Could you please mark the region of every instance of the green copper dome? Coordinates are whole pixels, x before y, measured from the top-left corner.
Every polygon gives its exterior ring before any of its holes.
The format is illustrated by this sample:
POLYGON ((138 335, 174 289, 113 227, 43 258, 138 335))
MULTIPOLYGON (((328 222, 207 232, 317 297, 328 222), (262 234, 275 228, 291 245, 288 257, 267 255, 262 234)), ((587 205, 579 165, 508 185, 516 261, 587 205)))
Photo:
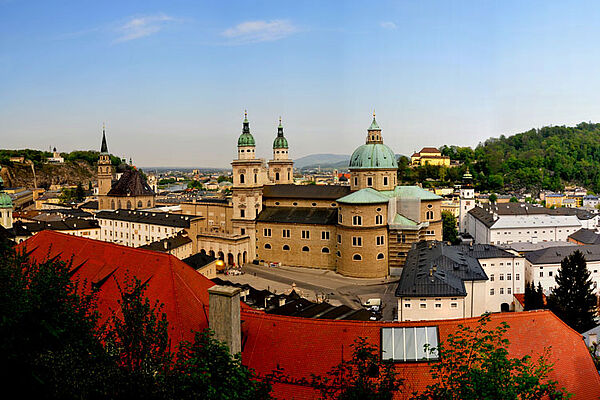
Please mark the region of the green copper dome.
POLYGON ((256 146, 255 140, 251 133, 250 134, 249 122, 247 118, 247 114, 245 112, 245 118, 243 122, 243 128, 242 133, 238 139, 238 147, 251 146, 256 146))
POLYGON ((277 136, 274 141, 273 144, 273 149, 289 148, 287 139, 284 136, 283 131, 283 127, 281 123, 281 118, 279 123, 277 136))
POLYGON ((2 191, 1 193, 0 191, 0 208, 12 208, 13 206, 11 197, 9 195, 2 191))
POLYGON ((350 160, 349 167, 351 169, 397 169, 398 167, 394 152, 387 146, 381 143, 371 143, 369 144, 362 145, 353 152, 350 160))

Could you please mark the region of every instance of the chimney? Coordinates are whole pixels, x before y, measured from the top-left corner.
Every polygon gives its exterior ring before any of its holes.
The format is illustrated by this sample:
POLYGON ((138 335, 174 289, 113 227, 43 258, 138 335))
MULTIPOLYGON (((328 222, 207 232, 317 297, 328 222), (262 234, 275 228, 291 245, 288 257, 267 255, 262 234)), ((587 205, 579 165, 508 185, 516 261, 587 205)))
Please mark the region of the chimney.
POLYGON ((209 327, 214 333, 214 338, 227 344, 230 350, 231 354, 236 354, 241 352, 241 332, 240 309, 240 295, 241 289, 235 287, 215 285, 208 290, 209 294, 209 327))

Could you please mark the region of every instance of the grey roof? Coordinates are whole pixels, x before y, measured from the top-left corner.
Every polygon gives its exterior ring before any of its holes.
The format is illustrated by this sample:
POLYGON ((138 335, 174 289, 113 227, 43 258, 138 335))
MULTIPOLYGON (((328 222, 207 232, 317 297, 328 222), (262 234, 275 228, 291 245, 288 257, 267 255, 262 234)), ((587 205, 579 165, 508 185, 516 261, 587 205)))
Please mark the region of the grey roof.
POLYGON ((182 260, 184 262, 193 268, 197 270, 212 262, 216 260, 216 258, 212 257, 207 254, 198 253, 193 255, 182 260))
POLYGON ((476 258, 468 254, 468 246, 450 246, 438 241, 421 241, 413 246, 413 248, 409 251, 395 295, 399 297, 458 297, 467 296, 464 281, 488 280, 487 276, 476 258))
POLYGON ((496 258, 506 258, 517 257, 513 254, 499 247, 489 244, 474 244, 471 246, 467 245, 463 245, 459 246, 464 253, 479 260, 479 259, 496 258))
POLYGON ((568 238, 572 239, 578 242, 585 244, 600 244, 600 234, 598 234, 592 229, 587 229, 583 228, 568 236, 568 238))
POLYGON ((265 185, 263 191, 263 198, 286 198, 309 199, 324 199, 333 201, 350 193, 350 186, 326 185, 305 185, 281 184, 279 185, 265 185))
POLYGON ((150 187, 144 179, 139 171, 135 169, 131 169, 124 172, 120 179, 118 181, 110 190, 107 194, 109 196, 142 196, 155 195, 154 191, 150 187))
POLYGON ((121 210, 111 211, 105 210, 101 211, 96 214, 96 219, 103 219, 141 223, 155 225, 185 228, 190 228, 190 221, 201 218, 188 215, 168 213, 166 212, 156 212, 119 209, 121 210))
POLYGON ((167 238, 157 241, 148 244, 140 247, 142 249, 152 250, 156 251, 165 252, 178 248, 192 242, 192 240, 188 237, 180 234, 173 237, 167 238))
POLYGON ((594 218, 595 214, 587 210, 575 208, 563 208, 563 207, 552 209, 541 206, 524 203, 500 203, 494 204, 487 203, 478 206, 489 213, 495 213, 499 215, 535 215, 544 214, 558 216, 576 215, 580 219, 589 219, 594 218))
POLYGON ((97 200, 91 200, 87 201, 78 207, 81 209, 92 209, 97 210, 99 205, 97 200))
POLYGON ((16 221, 13 225, 13 231, 16 236, 29 236, 44 230, 54 230, 65 231, 69 230, 92 229, 99 227, 98 221, 89 219, 67 218, 67 219, 56 221, 46 221, 26 222, 16 221))
POLYGON ((543 241, 541 242, 532 243, 528 242, 515 242, 508 244, 501 245, 502 247, 516 251, 520 253, 529 252, 544 249, 551 247, 568 246, 576 246, 576 244, 571 242, 563 241, 549 241, 545 242, 543 241))
POLYGON ((326 208, 290 207, 265 207, 257 217, 258 222, 296 223, 303 224, 314 224, 333 225, 337 223, 337 208, 326 208))
POLYGON ((532 264, 558 264, 566 257, 578 250, 582 252, 587 262, 588 261, 600 261, 600 245, 592 245, 566 246, 548 248, 526 253, 525 258, 532 264))

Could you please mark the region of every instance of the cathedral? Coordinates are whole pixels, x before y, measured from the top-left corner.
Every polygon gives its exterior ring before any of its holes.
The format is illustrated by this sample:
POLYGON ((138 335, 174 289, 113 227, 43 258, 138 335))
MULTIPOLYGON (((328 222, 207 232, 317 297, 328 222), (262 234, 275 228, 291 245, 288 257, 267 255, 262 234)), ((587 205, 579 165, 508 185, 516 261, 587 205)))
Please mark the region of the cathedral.
POLYGON ((326 185, 293 185, 293 161, 289 159, 289 147, 280 121, 273 144, 273 158, 266 163, 255 156, 256 142, 250 131, 250 125, 246 114, 237 147, 237 159, 233 160, 233 207, 232 228, 234 234, 248 238, 248 261, 277 262, 284 265, 333 270, 345 276, 368 278, 378 278, 399 272, 413 243, 423 240, 442 240, 441 197, 416 186, 397 186, 397 161, 394 153, 383 141, 382 131, 373 114, 373 120, 367 131, 366 142, 354 151, 349 162, 350 186, 326 185))

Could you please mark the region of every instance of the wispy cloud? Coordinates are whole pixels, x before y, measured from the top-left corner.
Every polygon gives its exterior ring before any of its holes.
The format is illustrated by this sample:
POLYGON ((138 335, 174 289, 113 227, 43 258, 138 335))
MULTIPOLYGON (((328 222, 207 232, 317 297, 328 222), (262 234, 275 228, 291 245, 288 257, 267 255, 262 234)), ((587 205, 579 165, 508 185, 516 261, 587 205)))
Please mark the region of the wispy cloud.
POLYGON ((163 14, 156 15, 152 15, 136 17, 131 18, 114 29, 120 35, 115 41, 116 43, 129 41, 149 36, 159 32, 168 24, 177 20, 170 16, 163 14))
POLYGON ((259 20, 255 21, 246 21, 227 29, 220 34, 230 40, 229 44, 242 44, 263 42, 279 40, 286 37, 298 31, 297 27, 287 20, 274 20, 270 21, 259 20))
POLYGON ((384 22, 380 22, 380 27, 386 29, 390 30, 394 30, 398 28, 396 24, 394 22, 388 21, 382 21, 384 22))

